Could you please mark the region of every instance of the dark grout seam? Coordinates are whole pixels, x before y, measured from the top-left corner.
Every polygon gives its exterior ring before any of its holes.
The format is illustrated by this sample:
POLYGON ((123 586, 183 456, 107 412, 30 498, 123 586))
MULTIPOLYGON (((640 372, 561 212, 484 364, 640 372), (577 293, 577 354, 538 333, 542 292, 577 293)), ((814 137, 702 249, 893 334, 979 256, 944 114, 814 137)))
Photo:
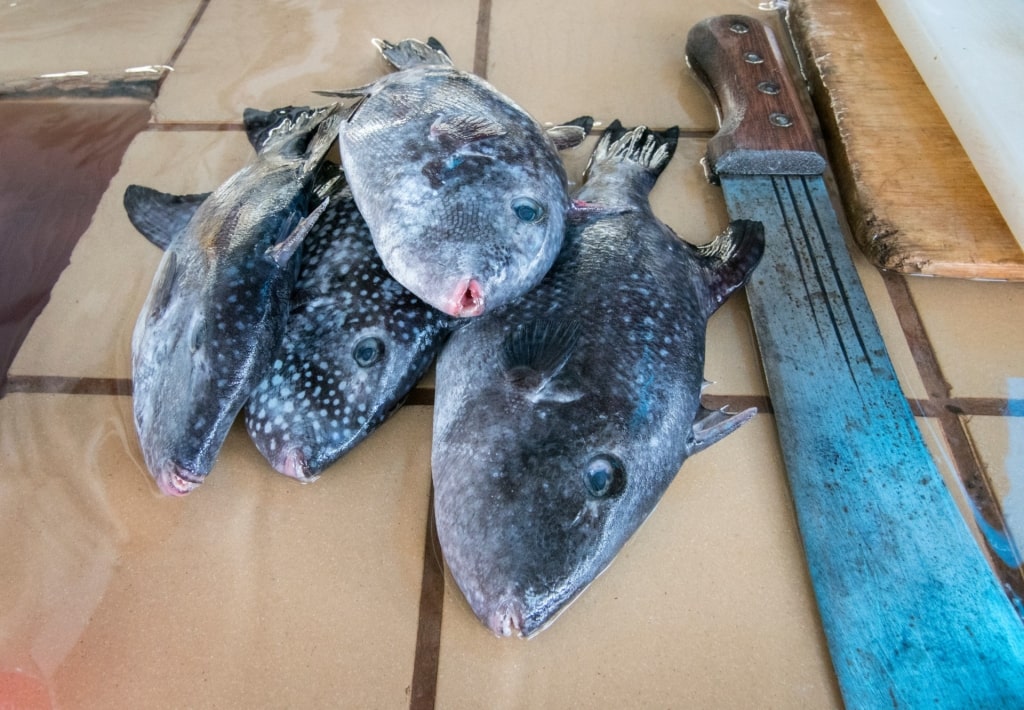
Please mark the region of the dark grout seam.
POLYGON ((436 532, 433 515, 433 487, 431 486, 428 501, 427 530, 424 538, 423 563, 417 634, 412 681, 410 687, 410 710, 431 710, 435 707, 440 653, 440 643, 444 593, 444 570, 437 551, 436 532))
POLYGON ((482 78, 487 79, 487 67, 489 59, 489 48, 491 13, 491 0, 479 0, 474 54, 473 73, 482 78))
POLYGON ((1024 568, 1021 554, 1008 530, 1003 512, 968 431, 964 417, 976 415, 1024 416, 1024 401, 977 398, 963 399, 950 398, 951 387, 943 374, 904 275, 881 270, 882 277, 929 398, 920 412, 937 420, 950 450, 954 465, 975 512, 984 522, 998 533, 1013 555, 1012 565, 994 550, 988 535, 984 536, 988 554, 1011 598, 1024 599, 1024 568))
MULTIPOLYGON (((169 67, 175 67, 183 51, 206 11, 209 5, 210 0, 200 0, 198 7, 179 43, 166 63, 169 67)), ((165 74, 158 82, 156 94, 159 94, 160 89, 168 74, 165 74)))
MULTIPOLYGON (((131 396, 131 381, 126 378, 71 377, 36 375, 10 375, 4 383, 0 395, 14 393, 43 394, 73 394, 131 396)), ((909 404, 915 416, 927 418, 938 418, 949 415, 968 416, 1024 417, 1024 399, 976 398, 946 398, 937 397, 929 399, 909 399, 909 404)), ((702 404, 711 410, 725 408, 731 411, 739 411, 755 406, 759 413, 770 414, 774 412, 770 398, 766 395, 720 394, 702 395, 702 404)), ((434 406, 434 388, 419 386, 410 392, 403 404, 409 406, 434 406)))

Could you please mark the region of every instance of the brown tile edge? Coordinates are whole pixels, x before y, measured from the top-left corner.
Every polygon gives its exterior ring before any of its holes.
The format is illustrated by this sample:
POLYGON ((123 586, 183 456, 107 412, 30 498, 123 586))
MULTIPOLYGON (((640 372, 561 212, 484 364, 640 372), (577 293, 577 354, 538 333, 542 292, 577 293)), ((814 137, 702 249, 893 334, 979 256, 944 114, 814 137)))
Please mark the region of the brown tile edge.
POLYGON ((436 538, 436 531, 433 515, 433 488, 431 487, 428 503, 427 524, 424 537, 423 566, 418 616, 418 625, 412 678, 410 688, 410 710, 431 710, 435 707, 441 640, 441 631, 444 595, 444 573, 436 538))

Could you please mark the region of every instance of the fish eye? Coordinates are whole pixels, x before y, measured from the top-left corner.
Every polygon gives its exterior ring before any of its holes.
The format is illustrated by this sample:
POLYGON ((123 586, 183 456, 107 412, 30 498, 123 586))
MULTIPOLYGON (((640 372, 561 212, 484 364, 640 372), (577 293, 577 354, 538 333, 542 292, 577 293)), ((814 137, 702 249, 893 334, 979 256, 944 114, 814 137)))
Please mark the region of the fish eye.
POLYGON ((603 499, 618 495, 623 490, 626 481, 625 468, 621 460, 616 456, 609 454, 599 454, 589 461, 583 472, 583 481, 589 495, 595 498, 603 499))
POLYGON ((544 209, 542 205, 533 199, 526 197, 521 197, 512 201, 511 206, 518 219, 526 223, 535 223, 541 220, 544 215, 544 209))
POLYGON ((379 361, 383 355, 385 350, 383 341, 379 338, 371 336, 362 339, 356 343, 352 353, 357 365, 364 368, 368 367, 379 361))

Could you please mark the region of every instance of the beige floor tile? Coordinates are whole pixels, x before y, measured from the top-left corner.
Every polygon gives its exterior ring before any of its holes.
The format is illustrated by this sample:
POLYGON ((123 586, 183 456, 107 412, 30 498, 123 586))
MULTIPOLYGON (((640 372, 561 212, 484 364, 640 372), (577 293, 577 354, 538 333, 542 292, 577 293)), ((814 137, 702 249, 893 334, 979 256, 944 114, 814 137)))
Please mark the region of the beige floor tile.
POLYGON ((411 36, 426 40, 431 33, 443 42, 459 68, 473 70, 478 3, 471 0, 454 0, 426 4, 409 0, 390 2, 385 10, 374 0, 338 3, 330 0, 314 0, 302 3, 250 3, 240 0, 211 3, 155 103, 158 121, 236 121, 245 107, 271 108, 277 106, 327 103, 328 99, 315 95, 311 91, 351 88, 368 83, 387 70, 370 40, 376 36, 395 41, 411 36))
POLYGON ((841 707, 803 558, 770 415, 762 415, 720 443, 688 461, 657 509, 608 570, 547 629, 531 640, 496 639, 478 622, 449 577, 446 587, 438 687, 439 708, 581 707, 841 707))
POLYGON ((105 75, 117 75, 132 67, 163 64, 169 61, 185 33, 200 3, 196 0, 172 2, 161 0, 95 0, 85 3, 12 1, 0 5, 0 81, 31 78, 44 74, 81 71, 105 75))
POLYGON ((137 183, 178 194, 210 191, 245 164, 252 152, 242 132, 181 133, 143 132, 131 143, 119 171, 99 204, 91 225, 79 241, 66 268, 51 293, 50 300, 24 342, 10 370, 12 375, 52 375, 78 377, 128 377, 130 373, 130 337, 136 318, 150 288, 161 253, 132 227, 123 208, 123 193, 128 184, 137 183))
POLYGON ((767 13, 759 13, 755 0, 710 1, 665 3, 657 0, 639 0, 626 6, 614 0, 595 0, 583 6, 534 1, 492 4, 487 77, 493 84, 542 121, 559 121, 585 112, 604 122, 618 117, 627 124, 643 123, 660 127, 676 125, 688 130, 712 130, 717 127, 715 112, 705 92, 689 72, 685 62, 685 39, 690 28, 705 17, 733 12, 770 17, 767 13))
POLYGON ((950 279, 909 278, 910 289, 942 371, 955 397, 984 397, 1007 398, 1011 382, 1024 376, 1024 283, 975 282, 950 279))
POLYGON ((412 675, 429 489, 430 408, 409 406, 313 485, 302 486, 269 470, 239 425, 232 432, 207 483, 183 500, 160 497, 141 466, 135 436, 128 430, 130 399, 110 396, 11 395, 0 401, 0 506, 3 603, 0 607, 2 656, 37 669, 47 680, 58 707, 397 707, 408 701, 404 691, 412 675))

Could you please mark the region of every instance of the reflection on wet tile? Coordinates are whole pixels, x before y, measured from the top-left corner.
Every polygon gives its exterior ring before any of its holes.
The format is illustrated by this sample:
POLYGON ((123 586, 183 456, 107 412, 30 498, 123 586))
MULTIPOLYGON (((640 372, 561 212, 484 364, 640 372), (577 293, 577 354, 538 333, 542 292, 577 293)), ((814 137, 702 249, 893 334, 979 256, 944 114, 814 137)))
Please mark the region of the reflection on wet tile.
MULTIPOLYGON (((1008 565, 1015 566, 1024 551, 1024 418, 978 416, 970 419, 966 425, 979 452, 986 475, 999 502, 1012 541, 990 536, 996 551, 1008 565)), ((1016 391, 1016 397, 1024 398, 1024 378, 1018 378, 1012 386, 1016 391)))
POLYGON ((429 487, 430 408, 408 407, 314 484, 304 487, 269 470, 239 425, 232 432, 209 480, 190 496, 179 500, 160 497, 144 471, 130 425, 130 398, 11 395, 0 401, 3 472, 18 471, 20 476, 1 475, 3 598, 0 617, 6 635, 0 667, 23 661, 42 670, 60 707, 152 707, 401 705, 412 673, 429 487))
POLYGON ((375 0, 341 3, 322 0, 300 3, 250 3, 239 0, 212 2, 164 86, 155 107, 160 121, 215 121, 236 120, 246 106, 269 108, 276 106, 327 103, 328 99, 310 93, 315 90, 336 90, 364 85, 388 70, 369 41, 376 36, 395 41, 411 36, 423 39, 436 34, 462 69, 472 70, 478 5, 474 0, 424 4, 410 0, 389 3, 384 14, 375 0))
POLYGON ((1024 377, 1024 299, 1024 283, 997 283, 973 282, 951 279, 908 278, 908 284, 944 376, 951 386, 953 397, 984 397, 1007 398, 1011 379, 1024 377))
POLYGON ((198 0, 168 3, 162 0, 94 0, 88 3, 71 6, 45 2, 4 2, 0 7, 0 80, 31 78, 43 74, 76 71, 113 75, 133 67, 166 63, 170 60, 200 4, 198 0))
POLYGON ((528 641, 495 638, 475 618, 451 579, 447 580, 438 686, 438 707, 475 707, 484 696, 492 707, 546 707, 564 704, 612 707, 841 707, 802 554, 771 417, 764 415, 687 462, 657 509, 609 569, 546 630, 528 641))
POLYGON ((732 12, 760 15, 755 0, 733 0, 729 2, 666 3, 655 0, 638 0, 626 6, 615 0, 592 0, 583 6, 535 1, 492 4, 487 79, 542 121, 562 120, 567 115, 588 113, 605 122, 617 117, 630 126, 638 122, 659 128, 677 124, 688 130, 714 130, 717 126, 714 109, 703 89, 690 74, 685 62, 685 39, 690 28, 705 17, 732 12))
POLYGON ((188 133, 143 132, 130 144, 120 170, 102 199, 91 224, 73 251, 70 262, 52 291, 50 301, 31 330, 11 368, 11 375, 58 375, 68 377, 128 377, 130 373, 130 339, 135 320, 149 290, 161 253, 131 226, 122 203, 125 187, 136 182, 170 193, 184 194, 211 191, 248 161, 252 151, 242 132, 188 133))

